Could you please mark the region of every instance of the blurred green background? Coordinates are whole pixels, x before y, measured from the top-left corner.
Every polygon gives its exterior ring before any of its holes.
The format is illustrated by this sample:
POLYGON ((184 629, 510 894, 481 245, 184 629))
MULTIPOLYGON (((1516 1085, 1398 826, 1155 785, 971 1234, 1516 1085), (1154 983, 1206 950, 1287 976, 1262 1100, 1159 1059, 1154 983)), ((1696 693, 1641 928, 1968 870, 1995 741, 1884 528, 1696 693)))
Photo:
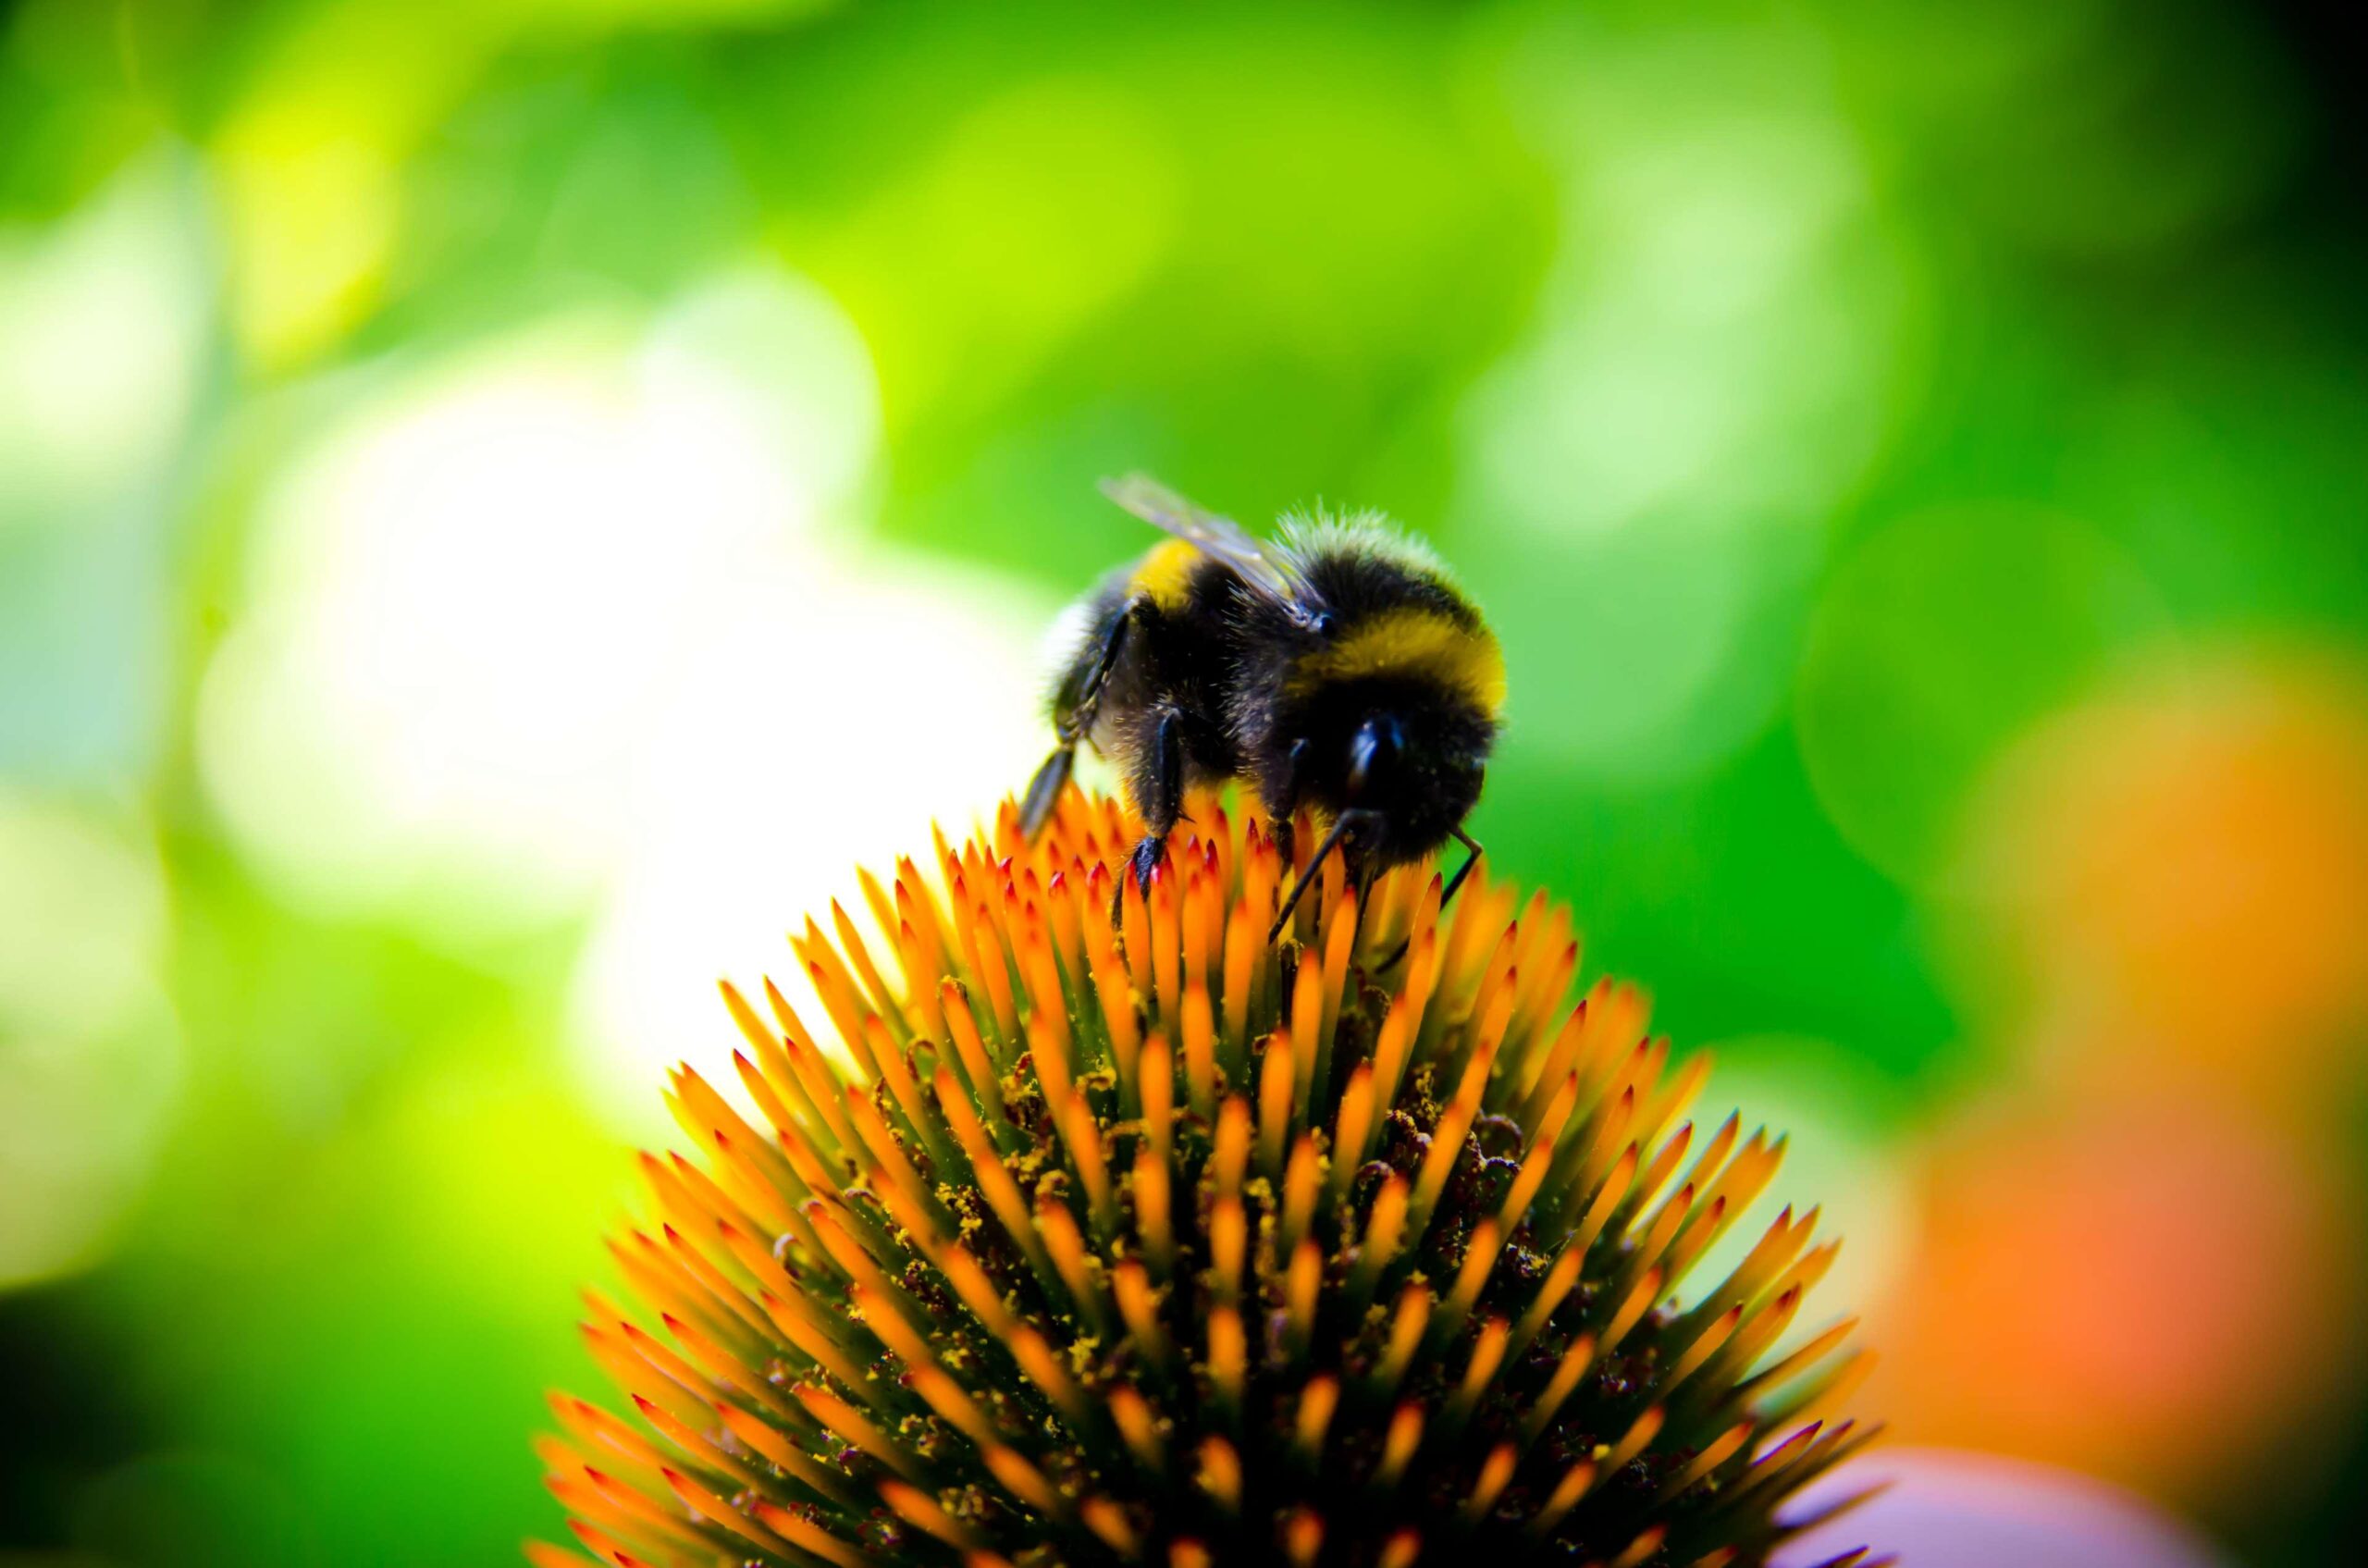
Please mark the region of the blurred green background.
POLYGON ((2250 1563, 2320 1563, 2365 1528, 2361 1253, 2368 962, 2368 345, 2356 83, 2312 13, 2185 0, 1321 6, 840 6, 757 0, 18 0, 0 15, 0 1562, 65 1566, 491 1563, 557 1522, 524 1446, 549 1385, 594 1383, 569 1327, 672 1059, 716 1060, 732 1039, 710 982, 761 972, 801 915, 1022 781, 1042 751, 1039 643, 1062 601, 1146 539, 1092 481, 1140 467, 1253 523, 1314 500, 1386 508, 1437 541, 1501 630, 1514 685, 1511 728, 1475 825, 1498 867, 1572 898, 1599 969, 1640 978, 1679 1044, 1719 1051, 1721 1089, 1795 1128, 1793 1183, 1853 1233, 1844 1275, 1889 1359, 1864 1401, 1913 1439, 2018 1453, 2139 1488, 2250 1563))

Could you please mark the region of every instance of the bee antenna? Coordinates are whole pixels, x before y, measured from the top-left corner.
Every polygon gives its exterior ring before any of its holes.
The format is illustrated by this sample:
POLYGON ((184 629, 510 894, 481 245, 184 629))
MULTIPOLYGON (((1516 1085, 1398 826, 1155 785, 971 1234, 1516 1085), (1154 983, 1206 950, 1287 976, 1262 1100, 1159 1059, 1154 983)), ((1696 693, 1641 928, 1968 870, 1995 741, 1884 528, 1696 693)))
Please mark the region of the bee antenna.
POLYGON ((1317 876, 1326 858, 1341 841, 1355 821, 1366 814, 1353 809, 1341 812, 1311 857, 1305 870, 1300 874, 1281 906, 1267 937, 1270 945, 1276 940, 1290 919, 1301 897, 1317 876))

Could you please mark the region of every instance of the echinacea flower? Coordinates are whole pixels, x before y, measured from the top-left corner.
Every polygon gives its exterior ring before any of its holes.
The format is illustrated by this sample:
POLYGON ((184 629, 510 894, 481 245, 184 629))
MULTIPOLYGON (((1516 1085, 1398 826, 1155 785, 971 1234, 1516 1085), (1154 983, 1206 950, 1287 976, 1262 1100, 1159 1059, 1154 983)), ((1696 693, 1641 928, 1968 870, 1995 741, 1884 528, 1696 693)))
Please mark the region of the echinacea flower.
MULTIPOLYGON (((1562 1560, 1632 1568, 1760 1564, 1803 1521, 1778 1507, 1863 1442, 1865 1432, 1807 1420, 1860 1365, 1846 1324, 1786 1339, 1836 1246, 1786 1209, 1727 1276, 1678 1305, 1674 1290, 1772 1178, 1784 1145, 1730 1119, 1705 1137, 1681 1119, 1708 1072, 1700 1056, 1674 1069, 1634 988, 1600 981, 1571 1005, 1580 956, 1567 910, 1475 876, 1449 911, 1427 864, 1378 878, 1363 907, 1335 858, 1275 945, 1266 936, 1289 871, 1272 834, 1204 801, 1145 893, 1117 874, 1138 833, 1116 803, 1071 792, 1033 845, 1006 806, 993 833, 862 887, 890 949, 877 956, 842 908, 792 941, 836 1037, 829 1048, 769 981, 759 1007, 724 987, 747 1048, 734 1059, 753 1118, 685 1066, 669 1095, 697 1156, 643 1157, 657 1213, 613 1249, 643 1316, 595 1298, 585 1338, 639 1419, 561 1395, 542 1457, 582 1547, 621 1568, 723 1564, 1352 1564, 1562 1560)), ((575 1552, 536 1543, 537 1565, 582 1564, 575 1552)))

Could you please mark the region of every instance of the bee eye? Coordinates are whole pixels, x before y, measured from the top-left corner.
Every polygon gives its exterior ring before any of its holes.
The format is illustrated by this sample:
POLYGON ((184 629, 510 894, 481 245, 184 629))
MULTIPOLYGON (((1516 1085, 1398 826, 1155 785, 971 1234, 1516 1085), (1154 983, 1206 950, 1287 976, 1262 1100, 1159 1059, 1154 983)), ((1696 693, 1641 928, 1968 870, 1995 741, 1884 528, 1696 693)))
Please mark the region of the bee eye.
POLYGON ((1336 627, 1336 619, 1329 611, 1320 611, 1315 614, 1311 623, 1311 628, 1317 636, 1328 638, 1333 634, 1336 627))

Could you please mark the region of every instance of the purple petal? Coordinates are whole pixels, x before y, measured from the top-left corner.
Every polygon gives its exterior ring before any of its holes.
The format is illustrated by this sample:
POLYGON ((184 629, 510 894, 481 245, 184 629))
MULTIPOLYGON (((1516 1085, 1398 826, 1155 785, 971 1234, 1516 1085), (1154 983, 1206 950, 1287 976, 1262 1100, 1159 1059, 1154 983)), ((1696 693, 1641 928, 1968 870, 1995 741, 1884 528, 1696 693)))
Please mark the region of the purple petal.
POLYGON ((2131 1493, 2074 1472, 1994 1456, 1951 1450, 1898 1448, 1874 1451, 1810 1488, 1784 1512, 1786 1520, 1806 1520, 1873 1486, 1886 1488, 1834 1518, 1813 1525, 1772 1558, 1770 1568, 1808 1568, 1864 1544, 1877 1556, 1893 1554, 1916 1568, 2227 1568, 2224 1561, 2189 1529, 2131 1493))

